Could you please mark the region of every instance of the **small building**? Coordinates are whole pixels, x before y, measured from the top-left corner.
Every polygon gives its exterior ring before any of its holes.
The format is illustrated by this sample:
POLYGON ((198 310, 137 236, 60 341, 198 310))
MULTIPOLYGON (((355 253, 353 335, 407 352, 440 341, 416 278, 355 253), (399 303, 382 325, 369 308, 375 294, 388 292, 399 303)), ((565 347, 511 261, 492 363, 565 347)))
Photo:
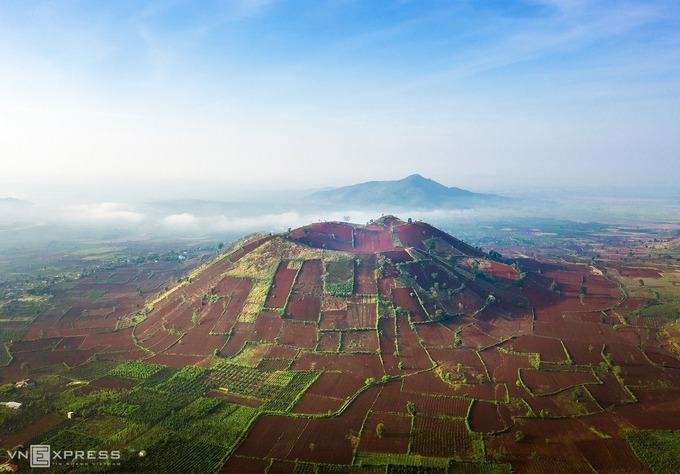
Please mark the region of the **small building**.
POLYGON ((71 411, 67 412, 67 418, 70 419, 74 419, 76 415, 75 412, 71 411))
POLYGON ((35 381, 29 378, 18 381, 18 382, 15 383, 15 388, 28 388, 33 387, 37 384, 36 383, 35 381))
POLYGON ((0 404, 12 409, 19 409, 22 405, 21 403, 17 402, 9 401, 11 402, 0 402, 0 404))

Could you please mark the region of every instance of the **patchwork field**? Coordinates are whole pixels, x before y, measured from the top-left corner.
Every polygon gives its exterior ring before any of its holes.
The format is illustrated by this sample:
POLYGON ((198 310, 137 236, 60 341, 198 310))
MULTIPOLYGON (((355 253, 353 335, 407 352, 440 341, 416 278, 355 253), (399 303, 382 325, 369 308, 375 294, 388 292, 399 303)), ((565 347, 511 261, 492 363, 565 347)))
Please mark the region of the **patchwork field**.
MULTIPOLYGON (((256 236, 240 242, 209 260, 180 268, 157 262, 98 271, 55 284, 46 296, 11 298, 3 302, 0 399, 23 403, 19 410, 0 406, 0 446, 4 454, 19 445, 48 444, 55 449, 117 451, 122 456, 87 467, 89 472, 666 472, 679 461, 674 454, 680 434, 680 365, 677 357, 680 307, 677 249, 670 241, 642 262, 643 249, 661 242, 614 241, 599 245, 600 257, 568 257, 556 250, 553 259, 503 258, 500 252, 484 253, 427 224, 386 216, 362 227, 343 223, 318 223, 278 235, 256 236), (630 258, 617 258, 624 247, 630 258)), ((79 469, 72 459, 54 467, 58 473, 79 469)))

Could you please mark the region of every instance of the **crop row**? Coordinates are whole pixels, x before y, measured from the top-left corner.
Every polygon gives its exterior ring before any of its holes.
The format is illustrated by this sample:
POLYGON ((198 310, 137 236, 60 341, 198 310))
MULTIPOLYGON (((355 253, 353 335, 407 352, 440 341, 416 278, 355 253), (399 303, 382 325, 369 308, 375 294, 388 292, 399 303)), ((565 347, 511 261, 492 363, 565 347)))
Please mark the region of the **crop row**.
POLYGON ((255 396, 255 394, 271 374, 259 370, 254 368, 225 363, 221 363, 213 367, 206 380, 206 384, 210 387, 217 388, 226 388, 227 390, 249 396, 255 396))
MULTIPOLYGON (((129 392, 120 398, 119 402, 125 404, 120 406, 120 408, 114 408, 115 411, 124 410, 126 406, 132 406, 137 408, 130 408, 130 419, 143 423, 154 423, 160 420, 173 410, 176 410, 185 405, 187 401, 186 397, 180 397, 148 389, 137 389, 129 392)), ((112 407, 117 406, 114 403, 112 407)))
POLYGON ((65 375, 75 380, 88 380, 90 381, 101 377, 107 374, 120 364, 118 362, 110 360, 101 360, 93 359, 84 363, 69 370, 65 375))
MULTIPOLYGON (((285 411, 294 405, 309 387, 319 376, 318 372, 301 372, 295 372, 292 379, 285 387, 280 387, 278 391, 273 392, 267 403, 262 407, 266 410, 277 411, 285 411)), ((260 398, 268 398, 263 396, 260 398)))
POLYGON ((412 437, 412 453, 428 456, 441 456, 454 457, 458 459, 472 459, 476 457, 475 446, 475 440, 466 425, 465 421, 457 418, 439 417, 433 417, 425 415, 415 415, 412 437))
POLYGON ((116 368, 111 371, 111 374, 114 375, 126 378, 136 379, 140 380, 147 379, 165 367, 158 364, 154 364, 142 361, 133 361, 126 361, 119 364, 116 368))
POLYGON ((177 412, 172 414, 164 420, 163 419, 162 425, 169 429, 180 431, 188 424, 201 419, 207 416, 221 404, 220 400, 216 398, 209 398, 199 397, 188 405, 177 412))
POLYGON ((117 473, 141 472, 148 473, 160 473, 167 474, 197 472, 214 472, 227 451, 223 446, 204 442, 188 443, 184 440, 171 437, 145 449, 146 455, 142 457, 134 454, 127 454, 119 466, 109 466, 106 472, 117 473))
POLYGON ((208 374, 208 369, 192 366, 188 366, 181 369, 174 374, 166 381, 156 387, 157 390, 176 395, 181 395, 189 397, 193 395, 201 395, 205 390, 204 380, 208 374))
POLYGON ((290 371, 265 372, 254 368, 224 363, 213 368, 206 381, 209 387, 220 388, 243 395, 268 400, 264 407, 265 410, 278 411, 286 411, 318 376, 318 372, 290 371))
POLYGON ((625 437, 637 457, 644 462, 651 468, 652 472, 661 473, 666 473, 677 472, 678 466, 680 466, 680 431, 656 430, 641 430, 639 431, 630 431, 625 433, 625 437))

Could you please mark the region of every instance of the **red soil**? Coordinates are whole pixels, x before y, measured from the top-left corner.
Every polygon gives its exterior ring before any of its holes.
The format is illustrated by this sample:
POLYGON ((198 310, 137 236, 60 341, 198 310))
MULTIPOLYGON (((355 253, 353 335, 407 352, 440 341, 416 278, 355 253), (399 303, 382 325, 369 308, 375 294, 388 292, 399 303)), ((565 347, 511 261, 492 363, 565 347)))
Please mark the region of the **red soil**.
POLYGON ((303 321, 318 321, 321 308, 321 301, 322 289, 321 276, 323 272, 323 264, 321 260, 309 260, 304 262, 299 274, 297 280, 293 286, 291 297, 285 311, 287 316, 294 320, 303 321))
POLYGON ((297 269, 288 269, 288 262, 282 260, 276 272, 265 303, 265 307, 272 308, 282 308, 284 307, 298 271, 297 269))
POLYGON ((341 351, 345 353, 360 352, 366 352, 375 353, 379 347, 379 343, 378 336, 374 328, 373 330, 350 331, 343 333, 342 340, 342 346, 341 351))
POLYGON ((501 431, 509 427, 513 423, 507 424, 509 418, 509 411, 505 405, 489 401, 480 400, 473 403, 470 413, 470 426, 473 431, 488 433, 501 431), (504 416, 501 415, 501 411, 505 411, 504 416))
POLYGON ((305 349, 313 349, 316 347, 318 335, 317 334, 317 330, 315 325, 285 320, 282 327, 280 335, 280 343, 305 349))
POLYGON ((637 389, 633 391, 638 399, 638 403, 627 404, 616 408, 615 413, 638 429, 667 429, 676 430, 680 429, 680 405, 677 403, 680 398, 680 390, 676 389, 656 390, 649 390, 637 389))
POLYGON ((206 357, 203 355, 197 355, 177 354, 161 353, 163 354, 158 354, 147 359, 148 362, 172 366, 172 367, 181 368, 188 366, 195 365, 202 361, 206 357))
POLYGON ((14 447, 36 438, 42 434, 62 423, 66 422, 64 417, 55 413, 50 413, 39 418, 16 433, 5 436, 0 440, 1 446, 6 449, 10 450, 14 447))
POLYGON ((540 337, 527 335, 523 335, 506 342, 501 346, 514 352, 527 353, 539 353, 541 361, 555 363, 567 363, 567 356, 559 339, 540 337))
POLYGON ((592 371, 553 371, 525 369, 520 369, 522 380, 535 396, 545 395, 568 389, 583 384, 598 384, 600 381, 592 371))
POLYGON ((53 337, 49 338, 39 339, 27 341, 17 341, 12 344, 11 349, 13 354, 17 354, 23 352, 48 349, 51 349, 57 345, 61 341, 62 337, 53 337))
POLYGON ((377 260, 375 254, 368 254, 364 255, 360 255, 360 265, 355 262, 354 283, 354 293, 359 294, 377 294, 378 290, 376 281, 375 272, 377 265, 377 260))
MULTIPOLYGON (((485 368, 483 363, 476 351, 462 348, 454 349, 427 349, 431 357, 441 366, 444 372, 450 371, 455 371, 459 363, 464 371, 476 373, 485 373, 485 368)), ((483 352, 492 352, 496 352, 493 350, 483 352)), ((497 360, 500 362, 500 358, 497 360)))
POLYGON ((415 418, 412 449, 414 453, 426 456, 447 457, 458 457, 464 459, 472 459, 474 455, 473 439, 463 419, 449 419, 417 414, 415 418))
POLYGON ((328 311, 324 311, 321 316, 321 319, 319 325, 319 330, 325 330, 346 329, 349 327, 347 317, 347 311, 341 310, 332 310, 328 311))
POLYGON ((349 328, 369 328, 374 329, 376 325, 377 310, 376 303, 353 303, 349 302, 347 306, 347 312, 346 316, 349 328))
POLYGON ((356 254, 365 254, 388 251, 394 249, 394 246, 392 238, 388 229, 382 228, 376 230, 372 230, 368 228, 357 228, 354 233, 356 254))
POLYGON ((429 358, 427 352, 420 344, 418 336, 410 327, 406 316, 397 316, 397 325, 398 355, 399 359, 403 364, 405 370, 422 370, 432 367, 432 363, 429 358))
POLYGON ((396 414, 371 411, 368 415, 364 427, 358 448, 359 451, 403 454, 407 454, 410 437, 411 423, 411 416, 402 414, 396 414), (380 437, 376 430, 379 424, 384 425, 384 432, 380 437))
POLYGON ((411 319, 416 322, 423 322, 429 320, 415 295, 414 289, 406 287, 407 288, 394 288, 392 291, 393 300, 395 305, 400 307, 410 312, 411 314, 411 319), (411 296, 412 293, 415 296, 411 296))
POLYGON ((306 392, 305 395, 323 396, 345 400, 356 393, 360 388, 364 386, 364 380, 357 377, 354 377, 350 374, 345 374, 337 372, 329 372, 327 371, 322 373, 306 392))
POLYGON ((466 347, 473 348, 479 350, 493 345, 499 342, 498 339, 486 333, 479 327, 479 322, 466 327, 459 333, 462 340, 462 344, 466 347))
POLYGON ((269 457, 287 460, 298 460, 308 462, 320 462, 342 464, 351 464, 353 452, 353 443, 350 435, 358 436, 366 413, 378 395, 379 389, 375 387, 366 391, 360 396, 338 417, 326 419, 307 419, 278 416, 263 416, 256 421, 245 440, 237 449, 235 454, 240 456, 269 457))
POLYGON ((384 371, 377 354, 339 354, 335 355, 315 354, 306 352, 299 355, 292 367, 295 370, 313 370, 336 371, 351 375, 361 380, 371 377, 379 379, 384 375, 384 371))
POLYGON ((403 263, 410 261, 412 261, 412 257, 410 255, 406 250, 400 249, 395 249, 397 250, 382 252, 383 255, 391 260, 394 264, 403 263))
POLYGON ((602 357, 600 353, 602 344, 599 344, 585 341, 569 339, 563 341, 573 361, 577 365, 591 365, 596 366, 603 361, 602 357))
POLYGON ((647 468, 640 462, 634 454, 625 440, 621 439, 596 439, 594 440, 580 441, 575 443, 585 458, 597 472, 647 472, 647 468))
POLYGON ((336 398, 318 395, 314 395, 306 393, 298 402, 291 411, 294 413, 311 414, 326 414, 329 412, 333 413, 340 409, 346 400, 341 398, 336 398))
POLYGON ((635 267, 637 268, 626 267, 622 267, 618 269, 622 276, 633 278, 661 278, 661 273, 658 269, 650 268, 643 268, 635 267))
POLYGON ((268 351, 266 355, 267 358, 276 359, 280 359, 278 358, 293 360, 295 359, 300 351, 300 349, 296 347, 292 346, 276 345, 272 345, 268 351))
POLYGON ((635 400, 621 385, 618 381, 615 376, 610 373, 606 373, 598 372, 598 375, 604 383, 603 385, 587 385, 588 390, 599 405, 604 409, 608 409, 615 406, 634 402, 635 400))
POLYGON ((336 332, 320 332, 319 335, 317 350, 321 352, 337 352, 340 339, 340 333, 336 332))
POLYGON ((4 370, 8 373, 12 373, 16 374, 21 372, 23 364, 28 364, 25 366, 32 372, 43 367, 61 364, 65 364, 70 367, 82 364, 94 354, 94 350, 53 351, 49 350, 24 352, 14 355, 14 358, 9 365, 4 370))
POLYGON ((277 336, 279 336, 281 329, 284 324, 284 322, 277 313, 273 312, 263 311, 258 316, 253 327, 253 335, 255 340, 271 342, 274 342, 277 336))
POLYGON ((455 341, 455 332, 446 326, 439 323, 429 323, 425 324, 420 324, 415 327, 419 338, 423 341, 423 345, 428 348, 438 348, 451 347, 455 341))

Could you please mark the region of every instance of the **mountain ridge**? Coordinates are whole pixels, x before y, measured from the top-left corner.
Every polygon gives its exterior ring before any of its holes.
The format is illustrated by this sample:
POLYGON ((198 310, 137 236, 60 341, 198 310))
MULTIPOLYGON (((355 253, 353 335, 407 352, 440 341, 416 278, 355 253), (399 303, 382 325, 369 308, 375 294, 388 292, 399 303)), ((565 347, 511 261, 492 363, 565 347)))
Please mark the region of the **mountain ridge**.
POLYGON ((418 174, 413 174, 399 180, 379 181, 370 181, 328 190, 320 191, 310 194, 307 198, 326 205, 350 205, 362 207, 382 206, 386 205, 407 208, 433 208, 449 207, 468 208, 483 205, 499 205, 508 199, 494 194, 477 193, 456 187, 449 187, 418 174))

